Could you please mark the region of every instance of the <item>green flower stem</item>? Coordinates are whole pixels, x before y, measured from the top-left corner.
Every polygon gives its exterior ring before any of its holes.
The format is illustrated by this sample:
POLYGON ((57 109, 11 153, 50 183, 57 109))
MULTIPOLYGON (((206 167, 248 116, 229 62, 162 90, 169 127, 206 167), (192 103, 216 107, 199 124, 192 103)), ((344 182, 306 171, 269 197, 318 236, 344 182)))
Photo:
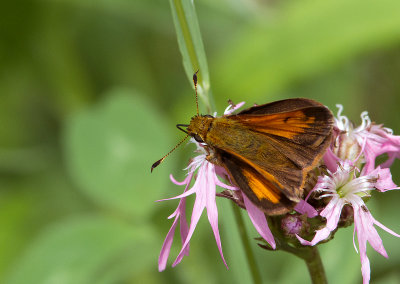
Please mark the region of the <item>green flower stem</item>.
POLYGON ((304 260, 306 264, 313 284, 328 284, 325 272, 318 248, 316 246, 312 246, 300 248, 295 248, 288 246, 284 248, 279 248, 296 255, 304 260))
MULTIPOLYGON (((295 255, 300 258, 304 260, 306 264, 313 284, 328 284, 322 261, 320 256, 319 251, 317 246, 301 246, 297 240, 298 239, 293 240, 284 236, 280 228, 280 219, 276 217, 267 217, 270 228, 274 236, 276 243, 276 250, 281 250, 295 255)), ((267 246, 260 246, 270 250, 273 250, 267 246)))
POLYGON ((232 206, 235 218, 239 232, 243 247, 247 258, 247 262, 253 279, 253 283, 257 284, 261 284, 262 283, 261 279, 261 275, 256 262, 253 251, 252 251, 249 240, 249 237, 241 214, 240 207, 236 205, 236 204, 232 202, 232 206))
POLYGON ((207 61, 198 22, 193 1, 183 0, 170 0, 170 4, 176 32, 179 48, 182 55, 185 72, 191 84, 192 84, 192 75, 199 69, 198 78, 198 85, 199 107, 201 112, 211 114, 215 111, 215 106, 211 94, 207 61))
MULTIPOLYGON (((208 67, 201 35, 194 6, 193 1, 183 0, 170 0, 170 4, 180 51, 182 55, 184 69, 189 80, 192 85, 192 77, 195 71, 199 70, 198 77, 198 84, 199 106, 201 112, 211 114, 216 111, 214 101, 211 94, 209 79, 208 67)), ((250 244, 249 239, 241 214, 240 209, 237 205, 233 204, 233 209, 235 218, 240 234, 241 239, 246 255, 252 277, 255 284, 262 284, 260 273, 252 250, 250 244)))
MULTIPOLYGON (((315 246, 307 246, 299 248, 294 247, 287 244, 285 240, 281 240, 275 237, 275 239, 277 246, 276 250, 281 250, 295 255, 304 260, 307 266, 310 276, 311 280, 313 284, 328 284, 325 272, 318 248, 315 246)), ((270 251, 274 250, 268 246, 259 244, 261 247, 266 249, 270 251)))
MULTIPOLYGON (((197 67, 198 69, 199 67, 199 62, 197 58, 193 41, 189 29, 184 10, 181 0, 174 0, 174 5, 179 23, 179 25, 181 28, 182 33, 185 44, 189 57, 192 66, 192 70, 195 71, 197 67)), ((200 74, 199 76, 199 82, 200 80, 200 74)))
POLYGON ((285 246, 281 246, 280 249, 293 254, 304 260, 306 264, 313 284, 328 284, 326 277, 325 271, 323 265, 318 248, 315 246, 308 246, 300 248, 295 248, 287 245, 285 246))
POLYGON ((311 246, 304 255, 303 259, 306 263, 312 282, 312 283, 317 284, 323 284, 327 283, 327 281, 323 265, 318 248, 315 246, 311 246))

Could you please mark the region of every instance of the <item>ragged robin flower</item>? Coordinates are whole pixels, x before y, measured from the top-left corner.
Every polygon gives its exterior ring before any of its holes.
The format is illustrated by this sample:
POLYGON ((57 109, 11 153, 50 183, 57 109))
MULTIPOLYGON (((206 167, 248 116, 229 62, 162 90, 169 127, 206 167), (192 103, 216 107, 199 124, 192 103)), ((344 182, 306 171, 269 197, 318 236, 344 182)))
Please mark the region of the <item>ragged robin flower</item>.
POLYGON ((304 245, 314 245, 327 239, 337 228, 340 221, 344 218, 343 209, 348 208, 353 209, 354 231, 358 241, 358 250, 360 255, 363 283, 369 283, 370 277, 370 264, 366 252, 367 241, 379 253, 385 257, 388 257, 381 239, 374 226, 374 224, 396 237, 400 236, 377 221, 368 210, 364 200, 370 197, 370 192, 374 190, 381 192, 399 188, 393 182, 389 167, 400 153, 400 137, 392 134, 392 130, 371 122, 366 111, 361 114, 362 122, 360 126, 354 127, 347 117, 342 115, 343 106, 339 105, 338 118, 336 119, 337 135, 325 155, 324 160, 328 169, 326 175, 319 176, 317 183, 312 191, 316 194, 316 199, 330 200, 319 214, 326 219, 326 225, 321 229, 317 230, 314 237, 310 242, 298 236, 300 243, 304 245), (389 158, 380 165, 376 166, 376 158, 383 154, 387 154, 389 158))

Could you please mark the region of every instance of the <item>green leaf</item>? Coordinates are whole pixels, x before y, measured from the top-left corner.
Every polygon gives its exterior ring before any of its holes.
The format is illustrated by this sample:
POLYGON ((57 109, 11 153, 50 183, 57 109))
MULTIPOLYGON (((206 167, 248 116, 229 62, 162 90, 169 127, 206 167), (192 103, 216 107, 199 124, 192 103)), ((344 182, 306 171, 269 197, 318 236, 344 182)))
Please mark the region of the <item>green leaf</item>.
MULTIPOLYGON (((161 192, 165 189, 169 181, 167 174, 169 170, 165 165, 157 168, 155 173, 151 174, 150 169, 153 162, 161 157, 166 152, 159 150, 161 145, 172 145, 166 122, 151 106, 142 96, 131 96, 130 92, 122 90, 115 90, 109 94, 105 100, 98 105, 74 115, 67 122, 65 134, 65 154, 69 171, 74 180, 83 191, 92 199, 101 205, 142 218, 148 216, 155 206, 154 200, 162 198, 161 192)), ((170 167, 172 161, 168 161, 170 167)))
MULTIPOLYGON (((61 171, 61 164, 51 163, 44 174, 29 175, 19 179, 11 180, 3 179, 1 183, 0 202, 0 222, 1 226, 0 243, 0 283, 4 283, 4 274, 9 271, 21 254, 32 240, 32 237, 37 235, 42 229, 46 225, 60 219, 60 217, 77 213, 82 211, 87 212, 89 206, 86 198, 82 198, 82 195, 77 191, 73 189, 70 182, 66 177, 65 173, 61 171)), ((48 154, 53 153, 48 147, 48 154)), ((35 160, 31 161, 35 165, 35 160)))
POLYGON ((337 0, 315 1, 304 0, 300 1, 290 1, 272 17, 257 18, 237 34, 237 39, 229 44, 230 49, 224 49, 217 55, 216 66, 216 80, 219 93, 228 93, 230 98, 241 101, 247 94, 254 94, 254 99, 260 99, 269 94, 280 91, 295 83, 332 68, 356 56, 377 48, 382 48, 392 43, 400 41, 400 1, 394 0, 375 1, 371 0, 337 0))
POLYGON ((154 262, 154 270, 156 270, 156 252, 152 245, 155 239, 153 231, 147 227, 134 228, 130 225, 100 216, 92 216, 64 221, 45 230, 36 240, 16 264, 13 270, 5 283, 12 284, 40 283, 45 284, 55 283, 60 284, 78 284, 99 283, 100 279, 104 284, 103 276, 106 275, 116 267, 123 266, 125 270, 119 270, 119 277, 114 277, 113 279, 126 277, 127 274, 133 275, 141 271, 147 266, 154 262), (131 263, 130 267, 126 267, 125 263, 131 263))

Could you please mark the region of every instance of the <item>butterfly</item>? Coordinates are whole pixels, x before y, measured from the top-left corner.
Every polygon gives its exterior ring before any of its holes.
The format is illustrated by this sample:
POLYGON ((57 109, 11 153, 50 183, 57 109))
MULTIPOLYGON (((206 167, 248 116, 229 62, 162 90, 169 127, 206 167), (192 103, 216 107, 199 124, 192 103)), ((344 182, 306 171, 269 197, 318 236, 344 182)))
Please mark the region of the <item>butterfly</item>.
MULTIPOLYGON (((188 124, 178 124, 178 128, 201 144, 208 153, 207 160, 212 163, 224 168, 232 181, 250 200, 254 204, 268 215, 279 215, 291 211, 297 202, 301 200, 307 175, 320 161, 331 141, 334 120, 331 111, 319 102, 310 99, 300 98, 296 98, 272 102, 267 104, 254 106, 238 113, 219 117, 214 117, 210 115, 195 115, 188 124)), ((152 165, 152 169, 159 165, 169 153, 161 159, 152 165)), ((184 141, 183 139, 173 150, 184 141)), ((198 80, 194 77, 195 85, 198 80)))

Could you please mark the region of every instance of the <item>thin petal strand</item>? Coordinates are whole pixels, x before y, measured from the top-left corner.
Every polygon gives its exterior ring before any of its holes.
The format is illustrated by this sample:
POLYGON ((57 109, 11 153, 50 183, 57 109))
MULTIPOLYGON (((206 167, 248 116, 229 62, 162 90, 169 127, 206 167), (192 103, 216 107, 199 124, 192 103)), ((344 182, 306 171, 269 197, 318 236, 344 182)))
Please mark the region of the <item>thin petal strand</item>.
POLYGON ((245 204, 249 217, 257 231, 271 246, 274 250, 276 248, 276 244, 272 234, 268 226, 268 224, 265 216, 263 212, 257 207, 244 195, 243 196, 244 204, 245 204))

